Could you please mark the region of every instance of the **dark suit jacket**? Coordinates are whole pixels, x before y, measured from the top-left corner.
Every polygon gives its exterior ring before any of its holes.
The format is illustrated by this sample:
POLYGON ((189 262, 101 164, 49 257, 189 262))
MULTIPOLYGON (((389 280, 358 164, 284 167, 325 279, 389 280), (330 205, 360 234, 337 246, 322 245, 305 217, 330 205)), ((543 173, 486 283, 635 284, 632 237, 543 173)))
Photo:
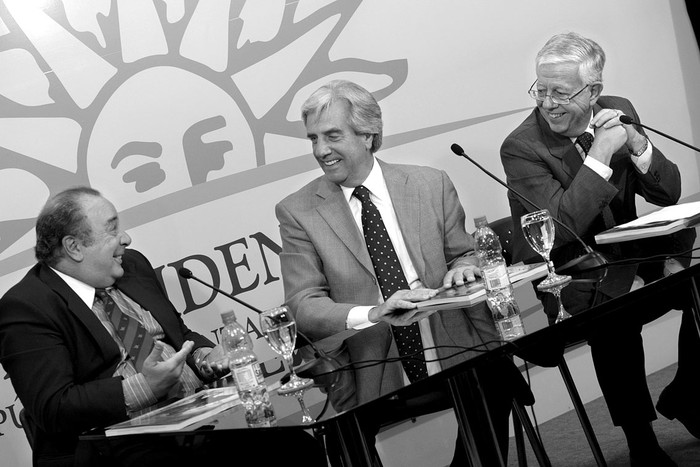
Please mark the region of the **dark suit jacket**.
MULTIPOLYGON (((14 388, 23 405, 35 431, 34 456, 37 461, 68 460, 72 457, 80 433, 95 427, 102 427, 127 419, 121 378, 112 376, 121 358, 118 346, 93 312, 52 269, 38 263, 13 287, 0 300, 0 361, 10 377, 14 388)), ((187 328, 166 295, 147 259, 136 250, 126 250, 122 263, 125 273, 114 285, 152 313, 163 329, 168 343, 178 350, 187 339, 195 341, 195 348, 214 346, 209 340, 187 328)), ((194 368, 191 356, 187 362, 194 368)))
MULTIPOLYGON (((568 226, 589 244, 594 245, 594 235, 606 229, 602 214, 603 210, 609 209, 617 225, 637 218, 635 196, 639 195, 649 202, 661 206, 673 205, 678 201, 681 191, 680 173, 676 165, 670 161, 654 146, 651 165, 646 174, 641 174, 631 161, 629 150, 624 146, 613 155, 610 164, 613 174, 610 180, 606 181, 585 165, 575 146, 568 137, 554 133, 536 108, 519 127, 506 138, 501 148, 501 158, 509 185, 542 208, 549 209, 550 213, 568 226)), ((509 192, 509 201, 514 224, 513 261, 527 260, 535 255, 524 238, 519 224, 522 214, 536 210, 509 192)), ((595 248, 609 254, 617 253, 624 257, 648 256, 656 251, 662 250, 675 239, 656 239, 621 243, 615 252, 606 244, 595 248)), ((555 249, 551 257, 557 266, 581 254, 583 250, 580 244, 565 230, 557 227, 555 249)), ((611 96, 601 96, 594 107, 594 114, 605 108, 619 109, 636 121, 640 121, 638 114, 627 99, 611 96)), ((655 271, 647 273, 642 271, 643 278, 648 281, 660 272, 655 271)))
MULTIPOLYGON (((359 230, 340 187, 321 176, 276 205, 283 247, 280 257, 286 301, 296 316, 299 329, 313 340, 323 339, 345 330, 346 315, 353 306, 379 304, 380 296, 372 263, 359 230)), ((379 161, 411 260, 424 287, 439 287, 450 263, 473 249, 473 238, 465 232, 465 214, 452 183, 444 172, 426 167, 390 164, 379 161)), ((497 334, 485 303, 469 309, 442 311, 429 317, 435 344, 471 346, 486 340, 495 339, 497 334)), ((356 393, 343 402, 349 406, 370 400, 403 386, 400 363, 378 365, 356 371, 356 393)), ((374 359, 381 360, 398 355, 388 324, 379 323, 345 340, 350 361, 356 362, 374 359)), ((439 357, 454 354, 452 350, 438 350, 439 357)))

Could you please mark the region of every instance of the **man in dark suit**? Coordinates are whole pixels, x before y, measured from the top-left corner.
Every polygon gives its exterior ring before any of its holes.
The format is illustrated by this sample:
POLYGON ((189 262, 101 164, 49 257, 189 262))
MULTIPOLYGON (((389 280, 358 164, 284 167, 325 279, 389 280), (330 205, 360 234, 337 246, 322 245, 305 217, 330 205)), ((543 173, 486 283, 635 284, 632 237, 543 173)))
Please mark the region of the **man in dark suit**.
MULTIPOLYGON (((675 204, 681 194, 679 169, 653 145, 642 131, 620 122, 619 117, 624 114, 639 122, 637 112, 627 99, 601 95, 605 54, 598 44, 575 33, 553 36, 538 54, 536 60, 537 79, 529 91, 538 106, 505 140, 501 148, 501 157, 509 185, 572 229, 588 243, 592 243, 594 235, 604 230, 637 218, 635 196, 639 195, 649 202, 661 206, 675 204)), ((657 417, 646 383, 641 328, 640 324, 608 334, 602 333, 589 341, 598 379, 615 425, 621 426, 627 438, 633 465, 674 465, 658 444, 650 423, 657 417)), ((693 230, 680 235, 641 242, 629 242, 598 248, 612 259, 650 256, 654 253, 680 251, 679 242, 690 248, 695 237, 693 230)), ((520 216, 535 209, 516 196, 508 193, 514 226, 514 261, 526 260, 534 254, 524 239, 520 226, 520 216)), ((558 229, 552 260, 559 266, 583 253, 581 246, 566 229, 558 229)), ((588 308, 593 292, 573 283, 562 292, 565 307, 573 314, 588 308)), ((678 351, 698 355, 698 336, 694 332, 691 312, 685 312, 678 351)), ((628 275, 627 287, 635 281, 652 281, 662 276, 664 264, 647 262, 628 275)), ((662 394, 662 400, 686 397, 690 379, 684 376, 689 369, 684 365, 673 384, 662 394)), ((699 434, 700 410, 694 409, 682 419, 694 435, 699 434)), ((557 311, 551 297, 546 296, 545 311, 552 323, 557 311)), ((675 405, 664 412, 660 403, 658 409, 671 417, 678 416, 675 405)), ((669 309, 648 311, 650 318, 657 317, 669 309)), ((696 358, 690 364, 690 373, 697 370, 696 358)))
MULTIPOLYGON (((370 93, 356 84, 345 81, 333 81, 314 92, 302 107, 302 117, 317 160, 325 174, 281 201, 276 207, 283 247, 280 257, 286 302, 295 314, 299 329, 315 341, 349 330, 362 330, 343 342, 350 362, 378 361, 376 365, 364 365, 354 371, 354 393, 346 394, 338 409, 369 401, 440 370, 440 363, 434 360, 456 354, 454 349, 433 349, 436 344, 478 348, 498 338, 493 322, 485 304, 466 309, 441 311, 435 314, 418 311, 414 302, 432 297, 437 287, 474 281, 478 263, 472 237, 465 232, 465 214, 452 183, 444 172, 432 168, 384 163, 373 155, 381 147, 382 135, 381 109, 370 93), (372 222, 366 215, 375 205, 399 263, 396 276, 402 283, 389 292, 366 244, 372 242, 366 227, 372 222), (429 360, 422 377, 414 378, 402 363, 385 361, 398 356, 396 329, 414 324, 424 354, 429 360), (373 203, 366 207, 367 198, 373 203)), ((492 410, 498 432, 507 439, 507 423, 512 393, 498 395, 494 388, 492 410)), ((452 364, 469 356, 463 354, 450 360, 452 364)))
POLYGON ((78 443, 79 434, 95 427, 103 427, 123 421, 148 409, 158 402, 192 393, 207 379, 212 377, 223 357, 221 348, 187 327, 167 297, 150 264, 141 253, 126 248, 132 240, 120 227, 115 207, 94 189, 81 187, 63 191, 49 200, 37 219, 36 265, 0 299, 0 359, 26 412, 29 428, 34 436, 33 452, 34 464, 39 466, 100 465, 115 460, 120 465, 183 465, 195 452, 178 449, 174 441, 164 440, 133 442, 129 437, 109 443, 107 451, 97 453, 87 445, 78 443))

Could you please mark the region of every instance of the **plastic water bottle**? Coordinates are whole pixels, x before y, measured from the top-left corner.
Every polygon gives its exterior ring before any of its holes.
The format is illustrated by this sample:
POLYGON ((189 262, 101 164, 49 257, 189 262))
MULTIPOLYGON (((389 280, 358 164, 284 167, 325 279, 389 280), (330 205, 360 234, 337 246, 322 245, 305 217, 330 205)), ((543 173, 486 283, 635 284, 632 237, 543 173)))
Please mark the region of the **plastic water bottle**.
POLYGON ((276 425, 276 419, 264 381, 264 377, 258 361, 253 349, 253 344, 251 338, 242 326, 238 323, 234 311, 222 313, 224 327, 221 332, 221 343, 229 363, 229 367, 234 380, 239 397, 246 410, 245 418, 249 427, 267 427, 276 425))
POLYGON ((485 215, 474 219, 476 230, 474 235, 476 246, 476 253, 479 258, 482 277, 485 285, 487 301, 499 334, 503 340, 512 340, 525 335, 525 331, 522 322, 519 308, 513 296, 513 289, 507 271, 506 262, 502 255, 502 248, 497 234, 489 227, 485 215))

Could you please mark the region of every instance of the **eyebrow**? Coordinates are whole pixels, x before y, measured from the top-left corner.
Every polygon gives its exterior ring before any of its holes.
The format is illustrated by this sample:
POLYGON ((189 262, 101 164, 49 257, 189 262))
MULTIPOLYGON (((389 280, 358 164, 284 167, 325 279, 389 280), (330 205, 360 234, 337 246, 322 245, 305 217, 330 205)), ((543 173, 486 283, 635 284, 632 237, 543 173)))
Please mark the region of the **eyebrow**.
MULTIPOLYGON (((320 132, 320 134, 327 135, 333 133, 342 133, 342 129, 338 127, 333 127, 324 131, 320 132)), ((319 133, 313 133, 307 132, 307 137, 309 137, 317 135, 319 133)))
POLYGON ((107 220, 106 224, 108 227, 117 226, 119 223, 118 215, 113 217, 107 220))

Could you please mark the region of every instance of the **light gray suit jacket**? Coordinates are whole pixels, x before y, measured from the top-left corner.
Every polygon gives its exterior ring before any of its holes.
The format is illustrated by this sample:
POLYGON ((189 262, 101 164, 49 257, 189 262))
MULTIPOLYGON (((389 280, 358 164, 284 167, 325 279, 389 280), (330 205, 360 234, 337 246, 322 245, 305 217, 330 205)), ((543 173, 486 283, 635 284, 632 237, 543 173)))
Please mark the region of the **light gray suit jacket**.
MULTIPOLYGON (((286 300, 296 317, 299 329, 314 341, 343 332, 349 310, 357 305, 377 305, 381 300, 371 260, 362 237, 340 187, 321 176, 276 205, 283 247, 280 257, 286 300)), ((436 288, 440 286, 450 264, 460 257, 473 251, 473 238, 465 231, 465 214, 452 183, 445 172, 426 167, 390 164, 379 161, 411 260, 424 287, 436 288)), ((461 310, 441 311, 429 317, 435 345, 472 346, 495 339, 497 334, 485 304, 461 310)), ((367 401, 403 386, 400 363, 385 363, 355 371, 355 394, 346 401, 350 405, 367 401)), ((398 356, 388 324, 379 323, 345 340, 350 361, 356 362, 398 356)), ((439 357, 446 357, 456 353, 454 349, 438 349, 439 357)), ((450 364, 466 359, 469 352, 449 359, 450 364)))

